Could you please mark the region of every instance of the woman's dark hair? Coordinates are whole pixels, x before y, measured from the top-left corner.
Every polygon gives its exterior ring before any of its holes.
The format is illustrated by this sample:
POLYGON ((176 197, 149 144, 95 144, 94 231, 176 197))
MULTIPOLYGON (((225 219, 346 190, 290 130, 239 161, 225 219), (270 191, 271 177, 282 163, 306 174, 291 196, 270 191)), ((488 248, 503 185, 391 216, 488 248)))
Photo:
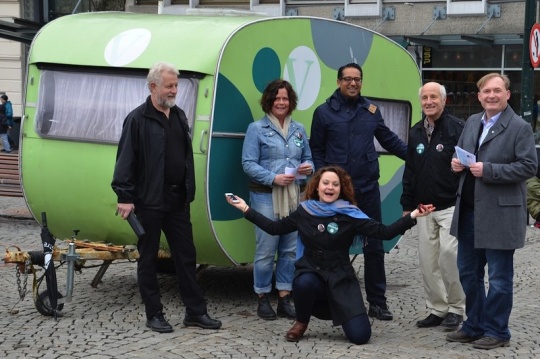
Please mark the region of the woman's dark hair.
POLYGON ((278 91, 283 88, 287 90, 288 95, 289 99, 289 110, 287 114, 288 116, 296 109, 298 98, 291 84, 284 80, 279 79, 275 80, 268 84, 264 91, 260 101, 261 106, 264 113, 270 113, 276 98, 278 91))
POLYGON ((349 175, 345 170, 340 167, 336 166, 329 166, 318 169, 311 178, 306 187, 305 192, 305 198, 307 199, 320 200, 318 193, 318 188, 322 175, 326 172, 332 172, 336 173, 339 179, 341 188, 340 193, 338 198, 345 200, 349 202, 354 205, 356 205, 354 190, 351 177, 349 175))

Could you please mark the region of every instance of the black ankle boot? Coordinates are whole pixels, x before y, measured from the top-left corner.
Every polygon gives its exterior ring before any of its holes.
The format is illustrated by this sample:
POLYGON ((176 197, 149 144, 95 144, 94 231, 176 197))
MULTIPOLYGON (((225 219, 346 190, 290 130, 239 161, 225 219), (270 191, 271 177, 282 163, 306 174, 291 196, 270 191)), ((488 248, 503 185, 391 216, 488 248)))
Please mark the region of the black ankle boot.
POLYGON ((294 306, 290 294, 287 295, 279 298, 277 310, 277 315, 281 317, 286 317, 290 319, 296 319, 296 314, 294 306))
POLYGON ((259 296, 258 301, 257 315, 261 318, 267 320, 273 320, 277 318, 276 313, 270 304, 269 299, 267 294, 262 294, 262 296, 259 296))

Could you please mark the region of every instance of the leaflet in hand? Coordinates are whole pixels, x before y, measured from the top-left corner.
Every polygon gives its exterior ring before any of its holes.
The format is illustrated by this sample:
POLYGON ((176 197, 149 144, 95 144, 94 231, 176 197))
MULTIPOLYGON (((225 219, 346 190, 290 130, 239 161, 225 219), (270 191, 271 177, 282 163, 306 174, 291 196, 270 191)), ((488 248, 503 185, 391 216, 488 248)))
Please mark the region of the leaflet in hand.
POLYGON ((305 175, 301 175, 303 174, 298 173, 298 167, 294 168, 290 167, 285 167, 285 174, 290 175, 294 175, 295 177, 295 179, 305 179, 308 177, 305 175))
POLYGON ((476 159, 475 155, 467 151, 466 151, 458 146, 455 146, 456 153, 457 157, 463 166, 468 167, 472 164, 476 163, 476 159))

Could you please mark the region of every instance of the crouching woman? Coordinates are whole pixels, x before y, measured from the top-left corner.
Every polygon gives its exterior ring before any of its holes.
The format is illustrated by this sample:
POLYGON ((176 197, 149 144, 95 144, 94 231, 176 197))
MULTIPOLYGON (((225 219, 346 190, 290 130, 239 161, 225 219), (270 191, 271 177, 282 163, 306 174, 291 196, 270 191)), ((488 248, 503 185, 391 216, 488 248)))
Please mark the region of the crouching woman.
POLYGON ((244 217, 271 235, 278 235, 298 231, 304 253, 298 253, 293 288, 293 297, 296 310, 296 321, 286 335, 287 341, 297 342, 303 337, 312 316, 325 320, 332 320, 334 326, 341 325, 348 340, 355 344, 365 344, 371 338, 371 328, 362 296, 359 283, 349 257, 349 248, 357 235, 388 240, 414 226, 418 217, 426 215, 434 210, 433 205, 423 205, 390 225, 386 226, 368 217, 355 205, 353 184, 350 177, 342 168, 330 166, 319 169, 313 176, 306 188, 305 194, 306 200, 300 203, 299 207, 288 216, 276 221, 271 220, 252 209, 240 197, 238 204, 227 198, 228 203, 244 212, 244 217))

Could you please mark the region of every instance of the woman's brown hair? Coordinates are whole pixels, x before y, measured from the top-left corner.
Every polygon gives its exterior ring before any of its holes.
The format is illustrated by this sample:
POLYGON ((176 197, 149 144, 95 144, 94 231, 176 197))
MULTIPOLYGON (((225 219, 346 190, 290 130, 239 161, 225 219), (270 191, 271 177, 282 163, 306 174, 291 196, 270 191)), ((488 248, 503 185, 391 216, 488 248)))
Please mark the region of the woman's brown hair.
POLYGON ((332 172, 336 173, 339 179, 341 188, 340 193, 338 198, 345 200, 349 202, 354 205, 356 204, 354 193, 354 189, 351 178, 347 172, 340 167, 336 166, 329 166, 318 169, 311 178, 306 187, 305 194, 306 199, 320 200, 318 193, 318 187, 323 173, 328 172, 332 172))
POLYGON ((264 91, 260 101, 261 107, 264 113, 270 113, 276 99, 277 94, 279 90, 283 88, 287 90, 289 101, 289 109, 287 115, 291 115, 292 112, 296 109, 298 98, 291 84, 284 80, 279 79, 275 80, 268 84, 264 91))

